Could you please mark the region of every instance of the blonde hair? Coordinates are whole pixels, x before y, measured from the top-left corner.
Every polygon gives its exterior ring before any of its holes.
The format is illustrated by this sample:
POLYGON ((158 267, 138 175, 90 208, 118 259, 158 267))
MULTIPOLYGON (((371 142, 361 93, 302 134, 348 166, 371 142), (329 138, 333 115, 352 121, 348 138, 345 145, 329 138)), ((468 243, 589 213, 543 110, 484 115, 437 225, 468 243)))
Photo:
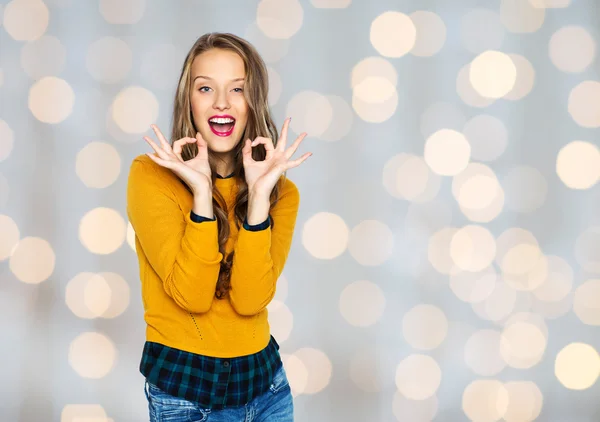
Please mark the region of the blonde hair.
MULTIPOLYGON (((172 120, 171 142, 186 137, 194 137, 198 131, 193 121, 190 99, 192 80, 191 69, 194 59, 202 53, 214 48, 232 51, 238 54, 244 63, 245 73, 244 95, 248 105, 248 116, 247 123, 240 140, 234 149, 234 169, 233 173, 238 185, 238 192, 233 206, 236 226, 239 228, 247 216, 248 192, 242 160, 242 150, 245 139, 254 139, 259 136, 271 138, 276 146, 278 137, 278 132, 271 116, 268 101, 268 75, 266 65, 255 48, 247 41, 233 34, 227 33, 208 33, 201 36, 194 44, 185 58, 175 96, 172 120)), ((227 205, 218 190, 213 190, 213 209, 217 219, 219 250, 224 255, 217 283, 215 295, 218 299, 226 298, 230 287, 230 280, 233 252, 225 255, 225 245, 230 234, 227 205)), ((183 147, 182 156, 184 160, 192 159, 197 153, 197 147, 194 143, 183 147)), ((266 153, 263 144, 253 148, 252 156, 256 161, 264 160, 266 153)), ((271 209, 279 199, 280 184, 276 184, 271 194, 271 209)), ((215 158, 209 150, 209 160, 212 171, 213 187, 216 177, 215 158)))

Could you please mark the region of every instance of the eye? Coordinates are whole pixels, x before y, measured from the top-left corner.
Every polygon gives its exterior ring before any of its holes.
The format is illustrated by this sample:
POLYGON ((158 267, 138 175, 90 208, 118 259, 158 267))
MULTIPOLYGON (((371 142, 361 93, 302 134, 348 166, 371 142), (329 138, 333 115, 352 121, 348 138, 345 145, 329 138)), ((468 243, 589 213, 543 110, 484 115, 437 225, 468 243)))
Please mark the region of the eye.
POLYGON ((234 91, 237 92, 243 92, 243 89, 241 88, 234 88, 234 91))
POLYGON ((210 87, 204 86, 203 86, 199 88, 199 91, 204 92, 208 92, 209 89, 210 91, 210 87))

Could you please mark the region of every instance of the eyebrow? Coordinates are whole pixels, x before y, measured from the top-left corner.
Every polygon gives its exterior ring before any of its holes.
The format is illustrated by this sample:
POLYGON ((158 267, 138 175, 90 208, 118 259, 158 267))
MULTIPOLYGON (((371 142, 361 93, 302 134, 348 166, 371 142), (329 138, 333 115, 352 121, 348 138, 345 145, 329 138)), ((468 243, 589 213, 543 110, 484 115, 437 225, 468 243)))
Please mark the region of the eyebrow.
MULTIPOLYGON (((199 75, 195 77, 193 81, 193 83, 196 79, 201 78, 209 80, 213 80, 214 79, 207 76, 199 75)), ((231 80, 231 82, 243 81, 246 79, 243 77, 239 77, 241 78, 236 78, 231 80)))

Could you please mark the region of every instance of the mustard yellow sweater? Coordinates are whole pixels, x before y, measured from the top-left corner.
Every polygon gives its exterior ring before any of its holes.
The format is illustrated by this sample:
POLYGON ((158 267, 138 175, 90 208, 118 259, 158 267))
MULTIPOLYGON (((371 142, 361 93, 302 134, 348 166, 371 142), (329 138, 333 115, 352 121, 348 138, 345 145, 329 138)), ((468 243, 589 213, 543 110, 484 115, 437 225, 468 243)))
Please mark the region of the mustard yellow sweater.
POLYGON ((147 340, 197 354, 218 357, 235 357, 255 353, 265 347, 271 338, 266 308, 276 292, 276 283, 284 267, 291 245, 299 204, 299 193, 295 184, 286 178, 279 201, 270 213, 274 226, 260 231, 248 231, 234 223, 233 206, 237 189, 235 178, 217 179, 214 186, 224 197, 228 205, 231 234, 226 245, 226 252, 235 251, 231 275, 231 289, 226 299, 215 299, 215 288, 223 255, 218 250, 217 221, 193 222, 190 217, 193 201, 192 195, 172 172, 156 164, 145 155, 140 155, 131 164, 127 190, 127 214, 136 234, 135 241, 138 256, 147 340))

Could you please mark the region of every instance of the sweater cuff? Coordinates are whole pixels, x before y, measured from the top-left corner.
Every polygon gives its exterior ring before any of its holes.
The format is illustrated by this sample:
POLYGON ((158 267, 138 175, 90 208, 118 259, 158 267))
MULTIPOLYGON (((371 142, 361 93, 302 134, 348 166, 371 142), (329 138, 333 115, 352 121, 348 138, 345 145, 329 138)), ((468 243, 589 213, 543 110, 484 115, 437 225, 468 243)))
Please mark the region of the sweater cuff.
POLYGON ((201 223, 207 221, 214 221, 216 220, 216 216, 215 216, 211 219, 207 217, 196 215, 192 210, 190 213, 190 220, 196 223, 201 223))
POLYGON ((270 225, 270 218, 271 220, 270 214, 265 221, 261 223, 254 225, 249 225, 246 218, 243 223, 243 228, 248 231, 261 231, 266 229, 271 226, 270 225))

